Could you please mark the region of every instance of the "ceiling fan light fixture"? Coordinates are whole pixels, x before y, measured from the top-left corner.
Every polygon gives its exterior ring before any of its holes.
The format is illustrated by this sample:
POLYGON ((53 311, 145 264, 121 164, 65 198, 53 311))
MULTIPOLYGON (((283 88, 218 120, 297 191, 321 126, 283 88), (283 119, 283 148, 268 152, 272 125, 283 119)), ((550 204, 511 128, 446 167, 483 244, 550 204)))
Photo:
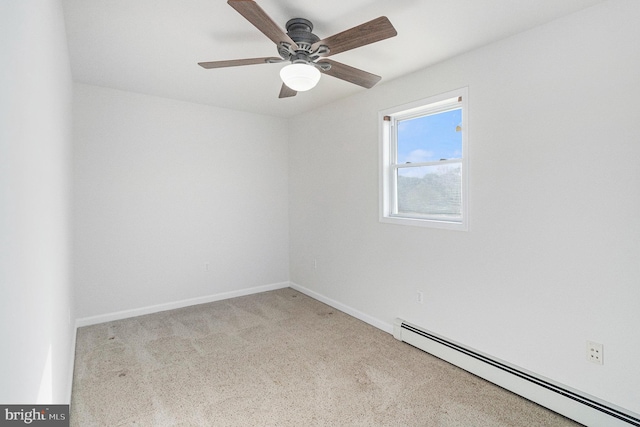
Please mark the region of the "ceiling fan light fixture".
POLYGON ((281 69, 280 74, 282 80, 286 86, 298 92, 301 92, 309 90, 316 86, 320 79, 321 75, 320 71, 318 69, 311 65, 299 63, 294 63, 286 66, 281 69))

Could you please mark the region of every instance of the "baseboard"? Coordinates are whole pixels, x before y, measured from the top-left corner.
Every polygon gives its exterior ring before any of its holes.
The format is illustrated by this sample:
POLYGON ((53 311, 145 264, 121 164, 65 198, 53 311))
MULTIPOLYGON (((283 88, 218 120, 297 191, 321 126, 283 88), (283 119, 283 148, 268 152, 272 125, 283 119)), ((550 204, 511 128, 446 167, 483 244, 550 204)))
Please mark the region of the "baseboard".
POLYGON ((394 337, 418 348, 525 398, 587 426, 630 427, 640 426, 640 416, 617 406, 529 371, 475 350, 399 319, 394 322, 394 337))
POLYGON ((71 342, 71 348, 68 372, 70 378, 69 378, 67 386, 67 390, 66 394, 68 397, 68 402, 64 402, 71 404, 72 395, 73 387, 73 382, 75 366, 75 356, 77 333, 77 326, 75 326, 72 331, 71 342))
POLYGON ((273 284, 260 286, 205 296, 150 306, 87 317, 76 319, 76 328, 139 316, 149 314, 196 305, 259 293, 289 287, 290 282, 282 282, 273 284))
POLYGON ((393 332, 393 325, 382 321, 374 317, 325 296, 318 293, 293 282, 290 282, 290 287, 300 292, 341 311, 367 323, 385 332, 392 334, 393 332))

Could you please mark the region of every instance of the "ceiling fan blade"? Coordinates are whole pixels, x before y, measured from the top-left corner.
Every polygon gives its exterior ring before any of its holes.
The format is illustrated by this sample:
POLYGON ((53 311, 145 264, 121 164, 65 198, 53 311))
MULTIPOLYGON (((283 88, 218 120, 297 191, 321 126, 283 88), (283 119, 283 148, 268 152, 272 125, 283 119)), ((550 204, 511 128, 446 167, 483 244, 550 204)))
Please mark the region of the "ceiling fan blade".
POLYGON ((283 62, 282 58, 270 57, 266 57, 262 58, 254 58, 233 60, 229 60, 206 62, 200 62, 197 64, 206 69, 219 68, 249 65, 266 63, 283 62))
POLYGON ((396 36, 397 32, 387 17, 383 16, 334 35, 319 41, 313 44, 312 51, 322 45, 329 46, 330 52, 324 56, 329 56, 369 44, 392 37, 396 36))
POLYGON ((331 68, 323 73, 349 82, 363 87, 368 89, 372 87, 380 81, 381 77, 353 67, 328 59, 322 59, 317 62, 318 64, 327 63, 331 65, 331 68))
POLYGON ((228 4, 232 7, 264 34, 275 43, 285 42, 290 44, 294 50, 299 49, 297 45, 264 11, 254 0, 228 0, 228 4))
POLYGON ((279 96, 279 98, 284 98, 296 96, 297 93, 298 92, 290 88, 283 83, 281 89, 279 96))

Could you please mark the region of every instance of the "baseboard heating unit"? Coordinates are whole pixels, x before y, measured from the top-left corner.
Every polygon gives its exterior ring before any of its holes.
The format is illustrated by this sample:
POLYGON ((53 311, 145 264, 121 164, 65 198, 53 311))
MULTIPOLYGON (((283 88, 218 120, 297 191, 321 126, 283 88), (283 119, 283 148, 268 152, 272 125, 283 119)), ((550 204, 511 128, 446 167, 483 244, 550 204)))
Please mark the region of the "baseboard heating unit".
POLYGON ((606 426, 635 426, 640 427, 640 415, 631 413, 623 409, 547 379, 474 350, 408 323, 399 318, 395 320, 393 334, 395 338, 420 349, 521 396, 587 426, 593 427, 606 426))

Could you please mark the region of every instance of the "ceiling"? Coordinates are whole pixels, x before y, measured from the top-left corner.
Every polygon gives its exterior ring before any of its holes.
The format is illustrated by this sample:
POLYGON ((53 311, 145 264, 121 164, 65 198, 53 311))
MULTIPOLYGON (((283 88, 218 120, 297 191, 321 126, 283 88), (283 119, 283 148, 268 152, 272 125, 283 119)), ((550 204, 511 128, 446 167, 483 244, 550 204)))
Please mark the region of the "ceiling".
MULTIPOLYGON (((324 75, 316 88, 287 99, 278 99, 281 83, 278 73, 283 64, 265 64, 207 70, 198 66, 197 62, 273 56, 278 56, 275 45, 223 0, 63 0, 73 78, 78 82, 251 112, 290 117, 367 89, 324 75)), ((328 0, 324 1, 258 0, 258 4, 281 28, 292 17, 302 17, 313 21, 315 35, 324 38, 381 16, 387 16, 399 34, 395 37, 335 55, 330 58, 383 77, 380 84, 470 50, 588 7, 603 0, 419 0, 328 0)))

